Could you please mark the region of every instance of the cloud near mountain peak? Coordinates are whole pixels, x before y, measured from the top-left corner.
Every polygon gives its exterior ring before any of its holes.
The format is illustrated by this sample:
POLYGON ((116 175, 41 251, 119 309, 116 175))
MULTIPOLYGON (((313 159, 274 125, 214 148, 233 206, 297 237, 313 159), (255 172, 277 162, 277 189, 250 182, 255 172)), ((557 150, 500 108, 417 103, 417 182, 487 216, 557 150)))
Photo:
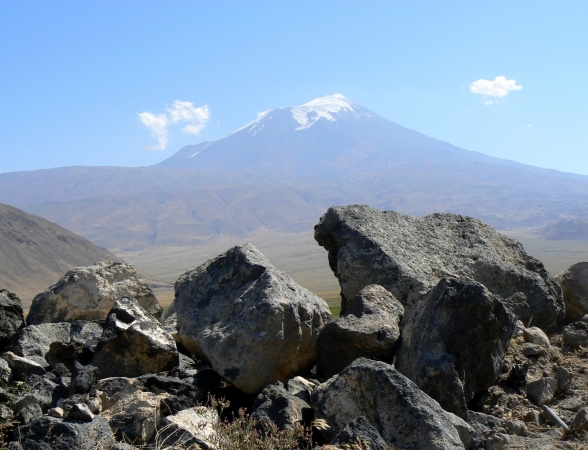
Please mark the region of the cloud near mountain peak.
POLYGON ((165 150, 168 142, 168 127, 173 124, 183 123, 187 124, 180 130, 185 133, 197 135, 205 128, 210 117, 210 112, 208 106, 195 107, 193 103, 188 101, 175 100, 170 107, 166 107, 166 113, 156 114, 146 111, 138 114, 140 122, 150 130, 152 136, 159 141, 157 145, 147 148, 147 150, 165 150))

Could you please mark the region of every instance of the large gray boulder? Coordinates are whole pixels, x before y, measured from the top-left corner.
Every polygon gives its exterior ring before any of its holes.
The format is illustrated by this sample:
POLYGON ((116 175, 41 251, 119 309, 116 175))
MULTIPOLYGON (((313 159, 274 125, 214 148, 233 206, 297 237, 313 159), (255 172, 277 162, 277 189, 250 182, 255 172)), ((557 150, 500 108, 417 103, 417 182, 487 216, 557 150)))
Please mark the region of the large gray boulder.
POLYGON ((142 307, 159 320, 163 311, 151 289, 147 285, 138 275, 134 267, 128 263, 110 262, 99 262, 92 266, 75 268, 69 271, 56 283, 34 298, 27 319, 28 325, 53 322, 69 322, 77 320, 104 320, 117 299, 121 297, 134 297, 142 307))
POLYGON ((169 315, 176 314, 179 340, 188 350, 209 362, 218 373, 241 391, 255 395, 265 387, 278 381, 285 383, 291 378, 310 369, 316 360, 316 343, 319 332, 332 317, 326 302, 296 283, 286 274, 274 268, 270 263, 254 246, 249 244, 230 249, 225 253, 182 275, 175 284, 176 297, 169 311, 169 315))
POLYGON ((118 377, 134 377, 150 373, 156 373, 169 370, 179 365, 179 355, 173 338, 154 317, 142 308, 134 298, 121 297, 117 300, 110 312, 104 327, 104 332, 97 346, 97 350, 90 364, 97 367, 99 372, 99 378, 118 377))
POLYGON ((90 349, 95 347, 103 332, 102 326, 98 323, 89 321, 78 321, 71 323, 67 322, 55 323, 48 323, 28 326, 19 330, 14 336, 11 344, 5 349, 11 351, 17 355, 23 357, 30 359, 45 367, 49 366, 46 356, 50 350, 52 343, 59 342, 63 344, 79 343, 90 349))
POLYGON ((9 343, 10 339, 17 331, 25 326, 22 305, 20 300, 17 295, 4 289, 0 289, 0 351, 9 343))
POLYGON ((396 369, 413 381, 425 392, 440 403, 444 409, 466 419, 468 410, 467 404, 478 393, 484 391, 494 383, 500 373, 503 361, 516 325, 516 317, 505 306, 498 297, 492 294, 482 285, 477 282, 444 277, 413 310, 403 329, 401 343, 396 362, 396 369))
POLYGON ((354 205, 345 207, 331 207, 321 218, 315 229, 315 240, 329 252, 329 264, 341 284, 342 310, 345 311, 347 301, 355 296, 364 286, 377 283, 389 290, 404 306, 407 315, 423 294, 432 289, 442 277, 468 277, 484 285, 493 293, 501 296, 509 308, 526 324, 533 318, 533 324, 547 331, 555 330, 563 322, 564 306, 561 288, 550 276, 541 262, 527 254, 519 242, 499 233, 492 227, 474 218, 446 213, 433 214, 420 218, 408 216, 392 211, 380 211, 367 206, 354 205))
POLYGON ((588 262, 580 262, 573 265, 563 272, 555 276, 555 280, 559 283, 562 289, 565 305, 565 323, 567 324, 581 320, 584 315, 588 313, 588 262))
POLYGON ((320 332, 317 344, 317 366, 320 372, 326 379, 338 373, 360 356, 391 363, 399 340, 400 334, 399 324, 404 314, 404 309, 402 305, 389 291, 378 285, 371 285, 362 289, 355 298, 348 302, 344 315, 336 321, 328 323, 320 332))
POLYGON ((439 450, 464 449, 464 446, 449 414, 443 410, 439 404, 423 392, 411 381, 386 363, 360 358, 355 361, 340 373, 317 387, 313 392, 312 401, 315 417, 325 419, 331 428, 325 431, 327 439, 332 439, 337 435, 351 422, 362 416, 374 427, 385 441, 405 450, 439 450))

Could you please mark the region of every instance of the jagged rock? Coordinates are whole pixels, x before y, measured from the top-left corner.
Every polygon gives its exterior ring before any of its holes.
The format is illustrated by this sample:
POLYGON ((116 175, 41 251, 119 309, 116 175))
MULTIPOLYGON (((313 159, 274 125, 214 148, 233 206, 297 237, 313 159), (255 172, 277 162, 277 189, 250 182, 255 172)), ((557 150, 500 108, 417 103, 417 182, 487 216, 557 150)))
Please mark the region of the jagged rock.
POLYGON ((317 344, 317 367, 319 371, 326 379, 338 373, 357 358, 362 357, 391 363, 399 340, 400 332, 399 324, 404 315, 404 309, 402 305, 390 292, 378 285, 370 285, 362 289, 357 296, 347 303, 344 314, 336 321, 328 323, 320 332, 317 344))
POLYGON ((22 424, 28 424, 42 417, 43 417, 43 412, 40 405, 37 403, 31 403, 18 410, 18 411, 15 415, 16 420, 22 424))
POLYGON ((38 404, 44 412, 56 405, 57 401, 62 397, 63 391, 59 385, 43 377, 39 382, 34 384, 30 390, 14 399, 13 404, 13 408, 14 412, 17 412, 23 408, 31 404, 38 404))
POLYGON ((115 404, 101 412, 100 417, 106 418, 111 427, 114 431, 118 439, 140 445, 148 443, 154 436, 161 424, 163 403, 168 398, 167 394, 154 394, 150 392, 144 392, 138 391, 133 394, 123 395, 115 404))
POLYGON ((361 416, 348 424, 330 443, 340 448, 342 445, 347 444, 351 446, 354 445, 361 449, 366 448, 373 450, 388 450, 389 448, 387 443, 382 438, 377 431, 369 422, 365 417, 361 416))
POLYGON ((280 430, 292 429, 298 424, 309 423, 312 417, 312 409, 308 403, 293 395, 284 388, 283 384, 280 382, 273 385, 268 386, 256 397, 253 407, 252 418, 264 424, 275 423, 280 430))
POLYGON ((468 277, 486 286, 489 291, 502 297, 510 310, 526 323, 533 317, 534 324, 548 331, 557 329, 563 320, 564 304, 560 287, 550 276, 540 261, 526 254, 520 243, 499 233, 493 228, 474 218, 445 213, 433 214, 419 219, 392 211, 379 211, 367 206, 331 207, 315 227, 315 240, 329 252, 329 263, 341 286, 342 308, 364 287, 371 284, 378 284, 389 290, 404 305, 407 316, 423 294, 433 288, 439 279, 445 277, 468 277))
POLYGON ((64 410, 60 407, 54 407, 56 408, 51 408, 47 411, 47 415, 50 417, 59 418, 63 418, 65 414, 64 410))
POLYGON ((114 377, 99 380, 94 387, 90 395, 97 394, 100 398, 102 410, 100 417, 106 418, 119 440, 125 439, 126 442, 130 442, 140 445, 146 444, 152 439, 160 425, 163 416, 162 411, 168 409, 165 405, 169 396, 166 392, 156 393, 147 391, 143 383, 137 378, 114 377))
POLYGON ((25 327, 22 305, 18 296, 4 289, 0 289, 0 352, 9 342, 11 337, 21 328, 25 327))
POLYGON ((86 450, 109 449, 115 442, 112 431, 107 421, 99 417, 90 422, 71 421, 50 417, 41 417, 27 425, 18 427, 14 432, 15 441, 20 441, 22 448, 29 450, 46 450, 50 449, 61 450, 86 450))
POLYGON ((302 377, 298 376, 288 381, 286 388, 289 393, 309 404, 311 403, 311 395, 317 385, 302 377))
POLYGON ((550 347, 550 343, 549 339, 543 330, 539 328, 535 327, 531 327, 523 329, 523 336, 526 342, 541 346, 546 349, 550 347))
POLYGON ((144 309, 154 316, 159 319, 163 311, 152 291, 138 275, 134 267, 127 263, 109 262, 100 262, 92 266, 75 268, 68 272, 56 283, 34 298, 27 319, 29 325, 52 322, 70 322, 78 320, 104 320, 118 298, 123 297, 134 297, 144 309))
POLYGON ((73 420, 87 421, 92 421, 94 418, 94 414, 90 410, 86 404, 80 403, 75 403, 70 409, 68 413, 68 419, 73 420))
POLYGON ((562 289, 565 305, 565 323, 567 324, 581 320, 584 315, 588 314, 588 262, 580 262, 573 265, 563 272, 553 277, 560 285, 562 289))
POLYGON ((94 414, 99 414, 102 410, 102 400, 100 396, 100 392, 92 391, 91 393, 81 394, 75 394, 69 397, 58 402, 58 406, 62 407, 65 412, 69 412, 72 407, 76 404, 83 404, 87 406, 90 411, 94 414))
POLYGON ((385 441, 407 450, 416 449, 440 450, 463 449, 464 445, 448 414, 437 403, 418 388, 415 384, 398 372, 391 366, 383 362, 359 358, 337 375, 315 388, 312 397, 312 403, 316 417, 326 420, 331 428, 325 431, 326 436, 331 439, 344 429, 348 423, 363 415, 379 433, 385 441))
POLYGON ((316 342, 319 331, 332 318, 326 302, 307 290, 297 285, 289 276, 273 267, 270 263, 254 246, 248 244, 242 247, 234 247, 225 253, 182 275, 176 283, 176 297, 168 313, 177 315, 177 325, 180 342, 192 353, 208 361, 219 374, 240 390, 249 394, 256 394, 266 386, 279 381, 285 382, 289 379, 310 369, 315 362, 316 342))
POLYGON ((96 382, 98 378, 98 368, 90 365, 84 366, 78 362, 76 360, 72 366, 72 370, 70 390, 70 395, 88 393, 96 382))
POLYGON ((123 297, 116 301, 109 314, 104 327, 104 332, 96 349, 96 352, 90 364, 98 368, 100 378, 117 377, 121 376, 132 377, 169 370, 178 365, 179 358, 175 343, 170 334, 165 331, 159 322, 142 308, 135 299, 123 297))
POLYGON ((148 375, 139 378, 137 381, 143 385, 145 389, 157 394, 164 392, 170 395, 165 400, 164 412, 167 414, 175 414, 183 410, 193 407, 199 402, 205 400, 208 391, 197 385, 177 378, 158 375, 148 375))
POLYGON ((422 390, 440 403, 443 408, 463 418, 467 418, 467 404, 478 393, 484 391, 494 383, 501 372, 502 364, 515 328, 516 318, 499 299, 478 282, 445 278, 414 308, 405 325, 396 363, 397 370, 416 383, 422 390))
POLYGON ((6 352, 0 356, 9 366, 12 372, 14 379, 22 381, 24 380, 32 374, 41 375, 46 373, 45 369, 38 363, 29 359, 18 356, 11 352, 6 352))
POLYGON ((71 323, 50 323, 28 326, 18 331, 13 338, 13 342, 6 349, 20 356, 33 360, 47 369, 49 365, 45 357, 50 350, 51 344, 55 342, 59 342, 67 344, 78 342, 89 348, 91 352, 93 350, 103 332, 102 327, 98 322, 79 321, 71 323))
POLYGON ((565 343, 574 347, 581 346, 588 346, 588 322, 579 321, 570 324, 565 327, 562 337, 565 343))
POLYGON ((198 407, 180 411, 176 414, 164 417, 161 426, 161 432, 157 438, 156 445, 157 448, 201 448, 206 450, 216 448, 212 442, 216 434, 214 426, 220 420, 215 409, 203 407, 198 407))
POLYGON ((550 403, 554 396, 558 387, 558 382, 554 378, 544 377, 537 380, 529 382, 527 385, 527 396, 538 406, 542 406, 550 403))
POLYGON ((555 374, 555 378, 558 383, 558 388, 561 392, 565 392, 572 388, 572 384, 575 376, 573 371, 569 368, 564 366, 559 366, 556 370, 555 374))
POLYGON ((50 366, 54 367, 58 364, 62 364, 68 367, 73 367, 74 363, 87 364, 93 355, 92 351, 85 343, 79 342, 64 343, 64 342, 57 341, 50 344, 49 350, 45 355, 45 359, 50 366))
POLYGON ((0 359, 0 384, 9 384, 13 379, 13 375, 12 370, 9 365, 8 362, 1 358, 0 359))

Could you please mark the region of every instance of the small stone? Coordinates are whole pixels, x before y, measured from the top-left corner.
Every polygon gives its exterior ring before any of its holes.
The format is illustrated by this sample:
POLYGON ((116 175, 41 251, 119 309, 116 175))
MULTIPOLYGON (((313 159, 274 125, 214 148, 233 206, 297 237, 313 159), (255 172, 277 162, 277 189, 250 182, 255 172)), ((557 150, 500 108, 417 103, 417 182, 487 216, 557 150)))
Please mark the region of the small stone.
POLYGON ((80 403, 76 403, 78 404, 73 405, 68 414, 68 419, 84 421, 89 422, 94 419, 94 414, 92 413, 87 405, 80 403))
POLYGON ((539 419, 540 415, 539 411, 533 410, 531 410, 526 413, 524 418, 526 422, 530 422, 534 424, 539 424, 539 419))
POLYGON ((536 327, 531 327, 523 330, 523 336, 526 342, 528 342, 539 345, 545 348, 549 348, 550 346, 549 338, 547 336, 540 328, 536 327))
POLYGON ((518 436, 525 436, 529 433, 528 432, 527 428, 524 422, 519 420, 509 420, 511 421, 506 421, 506 426, 509 432, 518 436))
POLYGON ((500 433, 496 433, 485 440, 487 450, 507 450, 509 447, 509 443, 508 436, 504 434, 500 433))
POLYGON ((513 336, 514 337, 522 335, 522 334, 525 329, 525 327, 522 321, 519 320, 516 322, 515 329, 513 336))
POLYGON ((562 337, 564 342, 574 347, 583 346, 588 346, 588 322, 579 321, 570 324, 565 327, 562 337))
POLYGON ((547 350, 543 347, 539 345, 527 342, 527 343, 522 344, 521 349, 522 354, 527 357, 532 356, 541 356, 545 354, 547 350))
POLYGON ((588 430, 588 408, 582 408, 576 415, 572 423, 572 427, 577 430, 588 430))
POLYGON ((548 404, 552 401, 558 386, 557 382, 554 378, 546 377, 531 382, 527 384, 527 392, 528 396, 536 405, 541 406, 548 404))
POLYGON ((572 388, 572 384, 574 377, 574 373, 570 369, 563 366, 559 366, 556 371, 555 375, 555 379, 556 379, 558 383, 558 387, 561 392, 566 392, 572 388))
POLYGON ((54 407, 56 408, 51 408, 47 411, 47 415, 51 417, 59 418, 63 418, 64 416, 64 411, 63 409, 59 407, 54 407))

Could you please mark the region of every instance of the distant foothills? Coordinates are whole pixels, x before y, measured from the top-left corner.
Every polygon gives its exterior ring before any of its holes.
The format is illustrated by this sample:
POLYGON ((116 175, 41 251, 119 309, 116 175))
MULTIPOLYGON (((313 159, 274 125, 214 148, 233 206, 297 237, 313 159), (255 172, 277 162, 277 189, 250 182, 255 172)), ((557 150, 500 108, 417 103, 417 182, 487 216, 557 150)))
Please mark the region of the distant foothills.
POLYGON ((340 94, 318 98, 301 106, 277 108, 261 114, 252 122, 219 140, 184 147, 165 161, 150 167, 70 167, 0 174, 0 201, 48 219, 110 250, 138 250, 153 246, 194 246, 221 236, 245 237, 261 230, 307 233, 329 206, 358 203, 418 216, 441 211, 474 216, 500 229, 533 229, 551 239, 588 239, 588 177, 529 166, 462 149, 395 124, 340 94))

